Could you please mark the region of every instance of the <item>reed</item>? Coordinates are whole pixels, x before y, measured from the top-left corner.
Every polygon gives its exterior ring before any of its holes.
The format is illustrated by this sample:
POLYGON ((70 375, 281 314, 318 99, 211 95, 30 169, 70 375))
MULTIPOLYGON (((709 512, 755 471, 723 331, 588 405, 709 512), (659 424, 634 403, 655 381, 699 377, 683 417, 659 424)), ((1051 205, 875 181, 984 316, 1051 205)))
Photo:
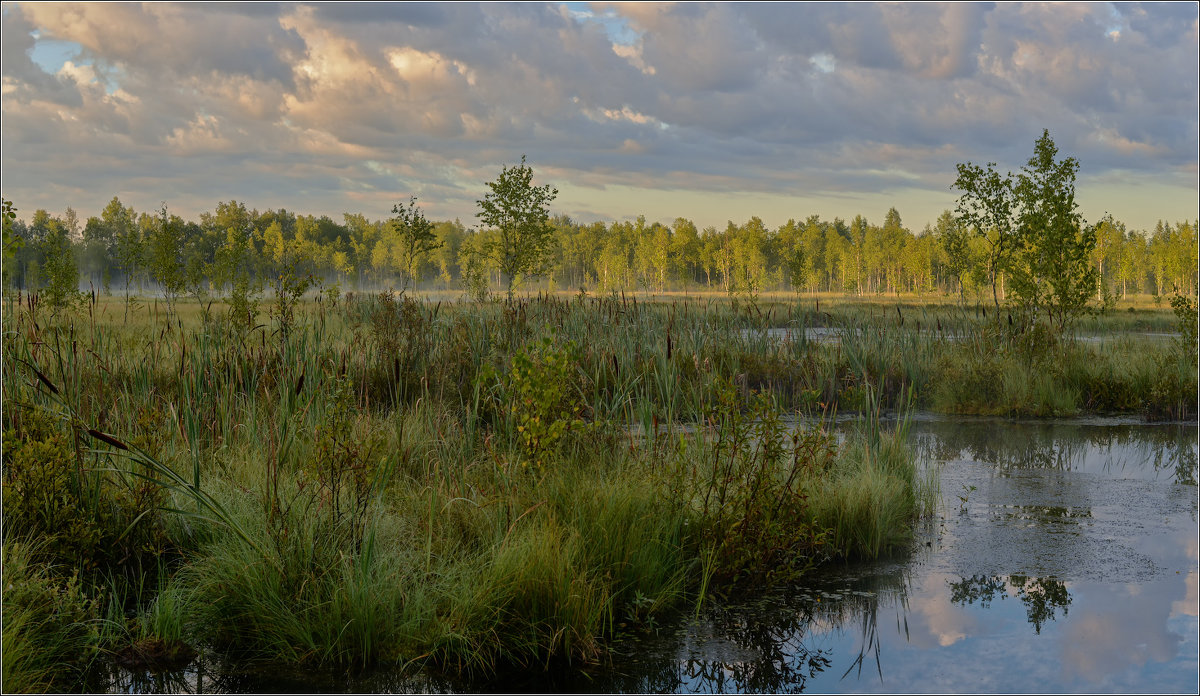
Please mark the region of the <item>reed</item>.
MULTIPOLYGON (((754 304, 705 299, 652 302, 614 295, 592 298, 524 297, 512 306, 365 296, 294 305, 285 336, 275 321, 251 328, 181 299, 172 314, 125 316, 123 303, 99 301, 83 314, 48 316, 12 305, 4 314, 5 552, 48 511, 86 520, 104 539, 154 541, 154 555, 88 555, 68 544, 56 552, 71 563, 26 554, 27 578, 63 584, 80 568, 78 596, 137 624, 99 639, 111 652, 150 636, 223 652, 228 660, 352 666, 433 662, 449 669, 480 670, 598 660, 612 636, 653 626, 656 617, 710 597, 791 580, 829 558, 872 557, 904 549, 913 525, 936 501, 936 475, 913 459, 900 432, 880 427, 885 409, 931 407, 949 411, 1057 414, 1084 411, 1187 412, 1188 369, 1169 341, 1133 336, 1099 344, 1014 335, 967 308, 935 304, 806 303, 767 297, 754 304), (72 491, 53 509, 33 495, 29 516, 11 493, 47 470, 72 491), (796 414, 858 410, 869 427, 844 439, 796 414)), ((72 615, 72 599, 59 608, 12 624, 13 631, 33 631, 46 616, 72 615)), ((56 660, 52 640, 42 655, 15 658, 37 684, 37 660, 56 660)), ((74 622, 54 623, 56 635, 76 636, 74 622)), ((10 626, 5 592, 6 688, 10 626)))

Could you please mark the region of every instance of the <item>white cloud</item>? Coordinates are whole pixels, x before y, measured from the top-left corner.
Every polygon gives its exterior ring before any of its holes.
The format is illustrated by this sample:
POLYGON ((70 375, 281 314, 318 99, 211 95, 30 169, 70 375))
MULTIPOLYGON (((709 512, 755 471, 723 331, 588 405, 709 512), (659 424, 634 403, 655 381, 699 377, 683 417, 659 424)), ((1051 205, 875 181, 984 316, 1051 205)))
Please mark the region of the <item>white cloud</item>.
POLYGON ((424 4, 260 5, 55 3, 6 5, 3 27, 3 162, 7 192, 59 210, 69 203, 82 211, 105 204, 113 192, 94 190, 96 180, 156 202, 184 189, 202 210, 231 194, 282 201, 291 209, 320 204, 332 215, 364 195, 356 176, 382 197, 420 186, 445 198, 429 202, 432 214, 469 215, 481 184, 525 152, 536 166, 584 190, 633 184, 657 190, 758 192, 779 198, 801 190, 810 196, 874 195, 913 188, 943 195, 958 161, 995 161, 1014 169, 1024 161, 1042 128, 1049 128, 1062 152, 1081 159, 1081 177, 1128 171, 1145 181, 1196 182, 1197 118, 1197 12, 1195 6, 906 4, 595 4, 586 12, 539 4, 424 4), (29 58, 39 40, 80 47, 51 75, 29 58), (366 160, 388 165, 372 172, 366 160))

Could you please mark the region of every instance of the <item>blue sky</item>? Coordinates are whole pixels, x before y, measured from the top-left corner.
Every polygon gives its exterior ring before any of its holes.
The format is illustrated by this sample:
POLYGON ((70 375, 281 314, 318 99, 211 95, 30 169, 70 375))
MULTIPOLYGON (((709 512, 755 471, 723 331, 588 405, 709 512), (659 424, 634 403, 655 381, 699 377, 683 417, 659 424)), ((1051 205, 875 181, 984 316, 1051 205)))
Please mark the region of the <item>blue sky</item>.
POLYGON ((472 221, 486 182, 526 153, 538 179, 560 189, 554 208, 584 222, 642 216, 667 223, 679 215, 716 228, 757 215, 772 227, 813 214, 880 220, 895 205, 907 227, 918 230, 952 205, 955 163, 992 161, 1015 172, 1046 127, 1063 153, 1081 160, 1078 199, 1088 221, 1110 213, 1134 229, 1196 216, 1198 131, 1197 4, 780 4, 606 3, 438 4, 4 3, 3 9, 2 186, 24 216, 39 208, 95 215, 114 194, 140 211, 166 204, 189 218, 232 198, 257 206, 340 217, 345 211, 386 218, 393 204, 415 194, 429 216, 472 221))

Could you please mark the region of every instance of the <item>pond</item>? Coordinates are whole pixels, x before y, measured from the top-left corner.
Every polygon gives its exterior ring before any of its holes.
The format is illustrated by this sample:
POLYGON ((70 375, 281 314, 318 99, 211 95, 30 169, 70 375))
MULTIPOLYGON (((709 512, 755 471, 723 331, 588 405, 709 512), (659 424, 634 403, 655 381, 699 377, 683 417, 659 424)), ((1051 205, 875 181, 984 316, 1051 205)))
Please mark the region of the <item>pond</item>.
POLYGON ((892 560, 827 568, 809 576, 804 584, 719 604, 663 622, 647 633, 621 639, 604 665, 502 674, 485 681, 468 681, 451 674, 378 672, 349 678, 333 673, 231 670, 204 658, 185 672, 157 675, 121 672, 110 687, 117 692, 206 691, 243 692, 335 691, 594 692, 1197 692, 1198 668, 1197 424, 1147 424, 1121 419, 1022 422, 916 416, 908 424, 917 455, 941 469, 941 504, 936 514, 919 526, 911 553, 892 560))

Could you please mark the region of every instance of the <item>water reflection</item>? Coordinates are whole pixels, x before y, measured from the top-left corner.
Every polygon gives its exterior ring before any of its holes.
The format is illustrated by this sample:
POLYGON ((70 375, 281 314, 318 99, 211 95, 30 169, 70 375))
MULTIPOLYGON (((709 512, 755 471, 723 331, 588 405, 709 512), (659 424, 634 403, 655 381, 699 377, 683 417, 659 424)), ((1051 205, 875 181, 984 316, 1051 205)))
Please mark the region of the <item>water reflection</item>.
POLYGON ((209 655, 183 673, 156 675, 120 673, 109 688, 121 692, 699 692, 939 692, 1142 691, 1195 692, 1200 638, 1196 479, 1197 439, 1194 426, 1116 423, 1019 423, 991 420, 949 422, 926 419, 913 422, 911 434, 921 457, 942 461, 942 513, 920 529, 911 555, 892 561, 825 569, 801 585, 707 608, 698 616, 661 617, 657 633, 624 636, 613 644, 608 661, 597 666, 558 665, 505 672, 485 680, 431 670, 407 674, 386 670, 354 676, 223 665, 209 655), (956 495, 965 486, 975 487, 961 513, 956 495))
POLYGON ((1153 480, 1171 476, 1181 484, 1196 485, 1198 453, 1195 436, 1195 424, 1093 424, 1027 422, 986 419, 969 420, 931 420, 918 423, 913 442, 921 456, 940 461, 963 460, 991 465, 1000 474, 1033 469, 1100 473, 1117 477, 1153 480))
POLYGON ((816 680, 861 676, 864 670, 883 678, 880 614, 891 608, 897 608, 897 630, 907 630, 907 588, 904 573, 896 572, 857 578, 834 577, 823 582, 818 576, 805 588, 771 593, 751 603, 731 604, 706 611, 703 621, 693 623, 677 653, 681 657, 674 674, 661 674, 658 679, 628 685, 636 688, 621 691, 681 691, 703 693, 799 693, 816 680), (856 636, 857 649, 852 654, 830 644, 827 638, 831 631, 856 636))
POLYGON ((978 603, 986 609, 996 597, 1002 600, 1015 595, 1025 606, 1029 623, 1033 625, 1036 633, 1040 635, 1043 623, 1055 619, 1058 609, 1065 618, 1072 600, 1065 583, 1053 578, 1032 578, 1021 575, 1011 575, 1006 578, 979 575, 963 579, 957 582, 948 582, 951 592, 951 602, 962 605, 978 603))

